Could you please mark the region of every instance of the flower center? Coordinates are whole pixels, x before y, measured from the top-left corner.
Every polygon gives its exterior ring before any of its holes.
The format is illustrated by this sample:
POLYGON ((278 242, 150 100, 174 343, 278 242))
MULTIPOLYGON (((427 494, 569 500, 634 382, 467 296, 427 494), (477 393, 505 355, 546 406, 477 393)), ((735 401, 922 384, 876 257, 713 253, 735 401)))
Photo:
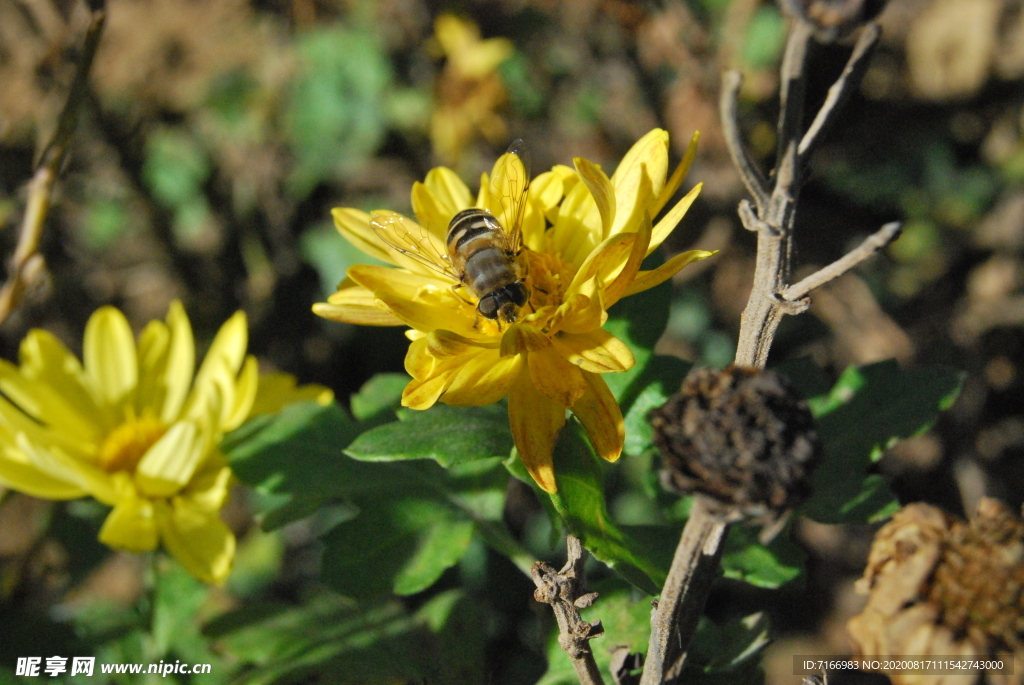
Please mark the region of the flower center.
POLYGON ((166 432, 167 426, 159 420, 147 417, 133 418, 128 419, 112 431, 105 439, 99 450, 99 464, 108 473, 122 470, 133 471, 143 456, 166 432))
POLYGON ((548 306, 558 306, 562 303, 564 292, 571 282, 574 274, 574 270, 571 265, 565 262, 556 254, 524 250, 523 254, 528 275, 527 283, 530 289, 530 303, 535 310, 548 306))

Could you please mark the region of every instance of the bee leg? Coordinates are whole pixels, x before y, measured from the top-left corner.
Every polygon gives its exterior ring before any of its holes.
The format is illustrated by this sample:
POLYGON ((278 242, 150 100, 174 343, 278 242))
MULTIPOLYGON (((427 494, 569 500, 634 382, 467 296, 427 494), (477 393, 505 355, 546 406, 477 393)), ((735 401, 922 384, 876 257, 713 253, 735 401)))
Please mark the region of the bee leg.
POLYGON ((475 307, 476 305, 472 302, 459 294, 458 289, 463 288, 465 284, 459 283, 452 286, 452 290, 455 295, 462 301, 466 304, 475 307))

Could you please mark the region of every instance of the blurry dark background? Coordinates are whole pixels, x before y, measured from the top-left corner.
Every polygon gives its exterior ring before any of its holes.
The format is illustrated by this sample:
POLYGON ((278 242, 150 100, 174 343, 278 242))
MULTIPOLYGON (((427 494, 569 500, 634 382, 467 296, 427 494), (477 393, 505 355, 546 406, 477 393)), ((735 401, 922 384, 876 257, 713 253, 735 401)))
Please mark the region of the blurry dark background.
MULTIPOLYGON (((472 188, 512 138, 523 137, 532 151, 534 174, 580 155, 612 169, 633 141, 657 125, 670 131, 675 164, 695 129, 701 132, 699 155, 683 191, 703 180, 704 191, 666 248, 722 250, 718 256, 680 273, 669 327, 659 351, 714 365, 729 364, 753 269, 754 239, 738 222, 734 209, 744 193, 725 151, 717 111, 719 77, 727 67, 744 70, 741 118, 750 145, 767 169, 774 147, 777 68, 788 22, 774 4, 755 0, 626 1, 622 0, 524 0, 445 2, 411 0, 108 0, 109 17, 69 163, 59 185, 41 249, 48 267, 14 316, 0 328, 0 355, 15 361, 19 342, 30 327, 48 327, 78 351, 86 318, 101 304, 117 304, 138 329, 182 298, 201 342, 240 307, 250 316, 250 348, 264 365, 333 387, 342 402, 376 372, 401 370, 406 341, 399 329, 360 328, 320 320, 310 312, 362 257, 331 228, 332 206, 410 211, 410 185, 439 163, 454 168, 472 188)), ((815 159, 797 219, 797 271, 829 263, 889 220, 906 221, 904 235, 887 252, 814 295, 810 314, 786 319, 773 347, 774 362, 807 355, 834 373, 846 366, 894 357, 907 364, 940 362, 969 372, 962 395, 935 430, 899 445, 880 462, 903 501, 927 500, 963 516, 986 493, 1019 508, 1024 497, 1024 425, 1020 363, 1024 334, 1024 3, 1017 0, 893 0, 882 15, 883 39, 862 86, 815 159)), ((86 11, 76 0, 0 0, 0 245, 8 255, 15 244, 36 148, 50 137, 80 50, 86 11)), ((813 553, 807 588, 765 595, 739 588, 709 610, 730 615, 771 603, 777 633, 793 636, 772 647, 768 680, 792 682, 789 655, 844 652, 843 623, 859 606, 850 586, 863 567, 871 531, 799 523, 796 530, 813 553)), ((4 597, 27 582, 51 599, 69 589, 60 552, 51 560, 38 538, 43 504, 11 494, 0 503, 0 568, 7 569, 4 597)), ((809 103, 816 108, 845 62, 850 46, 829 45, 813 53, 809 103)))

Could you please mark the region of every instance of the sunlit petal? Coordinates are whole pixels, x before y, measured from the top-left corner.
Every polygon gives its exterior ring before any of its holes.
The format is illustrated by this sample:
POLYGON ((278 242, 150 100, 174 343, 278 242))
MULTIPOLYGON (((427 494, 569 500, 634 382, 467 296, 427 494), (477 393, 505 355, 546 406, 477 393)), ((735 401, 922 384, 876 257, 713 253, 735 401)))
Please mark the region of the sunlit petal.
POLYGON ((168 429, 164 436, 151 447, 139 463, 136 472, 136 481, 141 491, 152 497, 168 497, 180 491, 190 480, 205 453, 206 444, 203 436, 196 424, 190 421, 180 421, 168 429))
POLYGON ((699 132, 695 132, 681 161, 650 208, 650 214, 653 218, 661 211, 678 189, 688 174, 696 155, 699 132))
POLYGON ((105 419, 104 413, 98 408, 91 383, 86 377, 79 360, 50 332, 40 329, 33 329, 26 336, 19 348, 22 375, 32 382, 58 388, 62 399, 74 408, 80 415, 89 419, 95 424, 101 425, 105 419))
POLYGON ((96 311, 90 318, 87 324, 83 344, 84 369, 103 401, 112 406, 116 406, 124 402, 135 389, 138 379, 138 368, 135 341, 127 320, 120 311, 112 307, 103 307, 96 311))
POLYGON ((368 289, 355 283, 352 279, 347 277, 339 286, 338 290, 328 297, 328 303, 317 303, 312 306, 313 312, 319 316, 336 321, 360 325, 377 326, 393 326, 402 325, 402 321, 388 311, 378 306, 376 296, 368 289))
POLYGON ((573 365, 549 345, 547 349, 528 353, 527 358, 532 384, 544 395, 566 408, 570 407, 582 396, 586 389, 580 369, 573 365))
POLYGON ((41 499, 56 500, 64 500, 82 497, 89 493, 79 485, 53 476, 40 470, 28 462, 24 455, 18 455, 14 447, 6 447, 0 455, 0 483, 7 487, 41 499), (21 456, 17 460, 14 456, 21 456))
POLYGON ((230 573, 235 551, 236 543, 234 536, 216 512, 210 512, 185 498, 178 497, 173 499, 170 506, 162 501, 157 505, 157 519, 161 539, 165 547, 192 576, 209 583, 222 584, 230 573))
MULTIPOLYGON (((659 196, 663 188, 668 169, 668 133, 661 129, 654 129, 635 143, 622 159, 611 178, 619 204, 619 210, 625 217, 633 214, 635 205, 640 201, 639 192, 642 177, 646 176, 651 184, 650 189, 653 197, 659 196)), ((614 233, 618 228, 613 228, 614 233)))
POLYGON ((524 369, 515 380, 509 394, 508 410, 511 429, 516 447, 523 464, 540 487, 551 494, 558 491, 553 465, 553 448, 558 435, 566 420, 564 407, 550 399, 534 387, 530 379, 530 374, 524 369))
POLYGON ((589 372, 596 373, 619 372, 631 368, 635 362, 633 354, 624 343, 603 329, 598 328, 582 333, 561 333, 550 339, 556 350, 570 362, 589 372))
POLYGON ((476 357, 465 360, 442 397, 444 403, 456 406, 481 406, 495 403, 506 396, 513 381, 518 375, 522 362, 522 356, 500 357, 498 350, 482 350, 476 357))
POLYGON ((594 199, 600 216, 602 229, 600 239, 604 241, 612 232, 612 227, 616 217, 616 202, 615 191, 609 179, 599 166, 585 159, 577 157, 574 161, 575 168, 594 199))
POLYGON ((586 430, 597 453, 605 460, 614 461, 621 455, 625 433, 623 417, 619 406, 603 378, 599 375, 584 371, 582 374, 588 389, 571 408, 572 412, 580 421, 586 430))
POLYGON ((134 497, 120 500, 107 516, 99 533, 99 540, 108 546, 133 552, 145 552, 155 549, 159 540, 159 536, 156 523, 155 508, 152 502, 146 499, 134 497))
POLYGON ((692 250, 674 256, 658 268, 653 270, 639 272, 636 278, 625 291, 623 297, 632 295, 654 287, 669 279, 688 264, 705 259, 717 253, 717 251, 710 252, 702 250, 692 250))
POLYGON ((442 213, 448 216, 448 221, 457 212, 470 207, 473 201, 470 190, 453 171, 445 167, 437 167, 427 173, 424 184, 436 200, 438 207, 442 213))
POLYGON ((648 255, 661 244, 678 224, 698 196, 704 184, 699 183, 684 196, 654 227, 650 244, 648 250, 648 255))

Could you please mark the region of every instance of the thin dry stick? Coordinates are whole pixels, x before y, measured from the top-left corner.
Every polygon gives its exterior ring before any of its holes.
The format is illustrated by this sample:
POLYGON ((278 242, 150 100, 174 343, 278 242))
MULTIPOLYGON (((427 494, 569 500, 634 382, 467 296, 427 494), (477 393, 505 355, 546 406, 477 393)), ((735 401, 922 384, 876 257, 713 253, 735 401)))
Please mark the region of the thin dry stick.
POLYGON ((567 538, 567 561, 559 572, 543 562, 533 564, 532 577, 537 588, 534 594, 535 600, 551 605, 559 627, 559 644, 570 657, 581 685, 605 685, 588 642, 604 633, 600 621, 589 623, 580 618, 579 609, 590 607, 599 595, 586 592, 584 568, 586 553, 579 539, 570 534, 567 538))
MULTIPOLYGON (((738 211, 745 228, 759 235, 753 289, 742 318, 735 364, 763 369, 778 324, 784 314, 798 314, 808 308, 807 294, 814 288, 832 280, 892 242, 899 234, 899 224, 888 224, 852 252, 793 286, 789 283, 793 225, 799 193, 809 155, 861 79, 880 32, 874 23, 865 28, 841 76, 836 81, 808 130, 803 132, 807 56, 812 40, 812 27, 800 21, 793 21, 781 69, 779 136, 776 168, 771 177, 771 188, 751 157, 742 141, 735 110, 742 76, 735 71, 724 74, 721 104, 723 128, 733 161, 754 201, 742 200, 738 211)), ((652 633, 641 685, 660 685, 677 681, 720 562, 728 527, 713 516, 697 497, 677 548, 670 573, 652 620, 652 633)))
POLYGON ((706 510, 703 497, 697 496, 695 500, 675 553, 669 573, 652 619, 652 632, 640 685, 657 685, 674 682, 682 672, 688 648, 694 636, 712 582, 718 573, 727 527, 706 510))
POLYGON ((38 250, 54 184, 59 175, 68 151, 77 122, 79 108, 85 93, 89 71, 99 43, 106 17, 104 4, 99 2, 91 4, 91 16, 84 43, 82 57, 77 67, 67 100, 61 113, 53 138, 40 155, 35 172, 28 186, 28 200, 19 235, 18 243, 10 264, 8 279, 0 290, 0 324, 7 320, 19 303, 27 288, 44 269, 44 261, 38 250))

